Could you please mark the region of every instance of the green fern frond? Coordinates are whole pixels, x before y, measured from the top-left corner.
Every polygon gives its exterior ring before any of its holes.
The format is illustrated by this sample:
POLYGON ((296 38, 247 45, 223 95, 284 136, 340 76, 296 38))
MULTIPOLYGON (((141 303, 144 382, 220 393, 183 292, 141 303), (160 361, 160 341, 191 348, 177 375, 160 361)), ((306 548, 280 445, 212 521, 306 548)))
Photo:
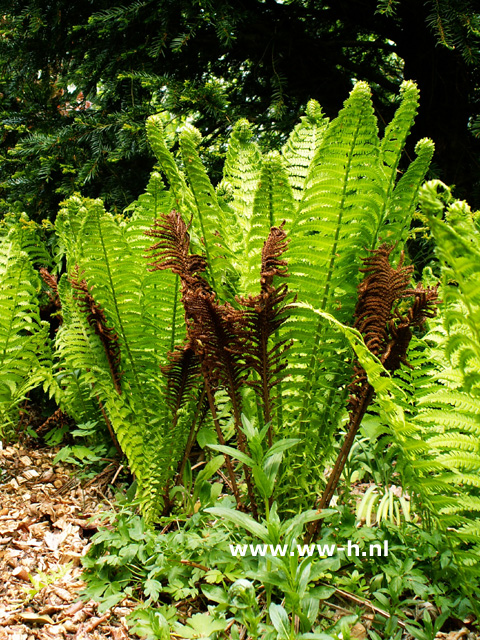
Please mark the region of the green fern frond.
POLYGON ((28 217, 25 213, 11 213, 5 215, 0 222, 0 236, 4 237, 10 233, 15 234, 16 241, 21 251, 24 251, 28 256, 32 264, 37 268, 43 266, 50 267, 52 263, 51 257, 40 237, 39 230, 39 225, 28 217))
MULTIPOLYGON (((438 252, 443 268, 444 285, 443 286, 445 323, 448 333, 447 353, 454 366, 459 366, 463 374, 467 391, 471 390, 477 396, 480 392, 480 234, 468 205, 464 202, 455 201, 449 203, 445 213, 446 221, 437 218, 438 213, 443 211, 444 206, 437 189, 445 187, 436 180, 426 184, 421 190, 420 199, 422 210, 428 218, 433 234, 438 246, 438 252)), ((445 197, 449 198, 448 191, 445 197)))
POLYGON ((290 260, 291 288, 296 292, 301 292, 305 300, 323 310, 330 310, 336 304, 342 303, 341 317, 349 316, 353 311, 360 258, 366 247, 371 246, 373 236, 379 222, 384 182, 383 174, 379 163, 379 142, 369 87, 360 81, 355 87, 338 116, 329 126, 310 167, 304 194, 291 234, 290 260))
POLYGON ((167 354, 185 335, 182 314, 178 313, 178 290, 175 276, 167 272, 149 272, 145 255, 151 240, 143 234, 155 220, 164 203, 171 203, 158 175, 152 177, 145 196, 140 199, 131 219, 116 218, 105 212, 101 202, 86 200, 70 203, 73 228, 78 221, 74 217, 80 213, 83 218, 76 241, 70 244, 67 261, 71 269, 72 259, 77 259, 87 283, 93 283, 92 295, 104 311, 108 324, 118 336, 121 357, 122 395, 116 393, 103 347, 81 310, 62 285, 66 313, 56 341, 61 361, 69 372, 81 371, 79 384, 90 390, 90 397, 101 402, 138 483, 138 493, 146 519, 153 522, 162 510, 166 500, 165 493, 169 478, 175 473, 175 466, 182 454, 188 435, 189 424, 185 417, 186 408, 178 412, 176 429, 171 428, 172 415, 167 380, 160 367, 167 364, 167 354))
POLYGON ((417 86, 412 81, 404 81, 401 86, 400 91, 400 104, 391 122, 387 126, 381 144, 381 158, 384 165, 387 179, 389 186, 386 196, 390 195, 396 180, 395 174, 403 151, 406 139, 413 124, 417 111, 419 100, 419 91, 417 86))
POLYGON ((258 275, 261 269, 263 245, 270 232, 271 227, 280 226, 285 222, 287 229, 291 228, 294 215, 294 202, 291 189, 288 180, 281 158, 278 153, 271 153, 264 158, 259 185, 256 191, 246 241, 243 248, 243 262, 241 270, 240 291, 241 295, 256 295, 258 287, 258 275))
POLYGON ((128 212, 132 211, 132 221, 139 230, 140 234, 139 238, 143 238, 142 248, 145 243, 145 237, 142 229, 145 231, 151 227, 153 221, 160 218, 161 214, 169 211, 174 208, 174 204, 171 192, 167 191, 160 174, 156 171, 153 171, 145 191, 141 196, 124 211, 128 212), (140 219, 144 221, 145 226, 140 223, 140 219))
POLYGON ((103 402, 108 398, 112 385, 111 377, 104 350, 98 337, 90 326, 84 313, 80 310, 66 275, 63 275, 58 284, 58 291, 62 306, 63 323, 59 328, 55 339, 56 355, 56 363, 54 369, 54 376, 59 388, 56 394, 56 399, 62 410, 80 423, 90 420, 103 421, 98 401, 103 402))
POLYGON ((329 121, 323 114, 321 107, 317 101, 311 100, 307 103, 306 115, 302 117, 300 123, 294 128, 282 150, 282 155, 284 159, 289 181, 295 201, 300 202, 302 198, 306 179, 311 162, 324 137, 329 121))
POLYGON ((235 221, 240 233, 240 241, 244 236, 245 230, 249 230, 246 225, 251 217, 255 193, 259 184, 262 161, 262 155, 258 144, 254 141, 251 126, 246 119, 241 119, 234 126, 229 140, 223 173, 223 180, 230 185, 232 191, 230 204, 235 214, 235 221))
POLYGON ((86 201, 77 195, 71 197, 65 202, 63 202, 56 219, 55 226, 56 232, 60 242, 67 257, 68 266, 71 270, 79 260, 78 250, 79 246, 82 221, 87 214, 86 201))
MULTIPOLYGON (((380 163, 380 151, 376 124, 368 85, 358 82, 338 116, 328 127, 309 169, 303 198, 290 234, 289 263, 289 288, 313 307, 350 321, 353 315, 359 274, 358 269, 366 247, 371 245, 379 220, 384 179, 380 163)), ((348 347, 341 335, 331 331, 325 323, 306 308, 296 310, 286 325, 286 335, 294 341, 289 357, 291 379, 285 383, 285 391, 292 414, 298 414, 299 433, 313 441, 324 439, 329 442, 345 406, 346 386, 351 375, 351 366, 348 361, 348 347)))
POLYGON ((175 201, 175 208, 183 213, 186 217, 192 215, 195 205, 191 191, 187 186, 184 175, 177 166, 173 156, 166 144, 164 128, 161 114, 157 114, 149 117, 146 124, 146 129, 149 142, 160 164, 162 170, 166 177, 175 201))
POLYGON ((420 399, 418 403, 422 423, 434 425, 439 432, 461 429, 468 433, 475 433, 480 436, 480 421, 470 414, 452 410, 452 403, 445 404, 443 409, 435 409, 430 407, 434 406, 435 400, 435 396, 428 396, 420 399), (421 404, 426 404, 429 408, 422 412, 421 409, 421 404))
POLYGON ((408 167, 404 174, 397 183, 386 202, 384 218, 378 232, 378 236, 383 241, 397 241, 396 250, 398 254, 403 247, 409 232, 413 215, 417 204, 419 190, 422 184, 434 153, 434 143, 428 139, 422 139, 417 143, 415 150, 417 157, 408 167))
POLYGON ((470 415, 480 415, 480 399, 469 394, 464 393, 460 391, 450 390, 440 388, 433 397, 419 400, 419 404, 426 404, 427 402, 431 404, 438 403, 448 409, 449 405, 456 408, 458 410, 470 415))
POLYGON ((39 313, 38 296, 40 289, 40 281, 30 262, 27 254, 22 250, 14 228, 6 237, 0 237, 0 279, 2 283, 0 298, 0 436, 15 426, 16 409, 28 391, 44 381, 44 371, 50 367, 50 353, 48 333, 48 324, 41 322, 39 313))
POLYGON ((229 293, 224 293, 225 283, 233 279, 235 271, 232 262, 232 255, 226 241, 226 237, 228 233, 224 213, 218 202, 214 187, 211 183, 197 150, 198 145, 201 140, 201 134, 192 126, 183 128, 180 138, 180 145, 183 162, 193 196, 194 207, 190 213, 193 228, 200 239, 202 248, 205 253, 207 261, 207 272, 211 284, 218 294, 225 299, 229 293))
POLYGON ((400 253, 407 236, 417 201, 418 191, 423 181, 433 155, 434 145, 430 140, 426 139, 420 141, 416 146, 415 151, 418 157, 410 165, 401 179, 397 182, 398 167, 407 137, 413 125, 419 102, 419 89, 412 81, 404 81, 401 86, 400 97, 401 102, 392 120, 388 125, 381 143, 381 161, 385 175, 385 193, 380 223, 372 248, 374 248, 378 237, 384 242, 388 240, 396 243, 396 254, 400 253))

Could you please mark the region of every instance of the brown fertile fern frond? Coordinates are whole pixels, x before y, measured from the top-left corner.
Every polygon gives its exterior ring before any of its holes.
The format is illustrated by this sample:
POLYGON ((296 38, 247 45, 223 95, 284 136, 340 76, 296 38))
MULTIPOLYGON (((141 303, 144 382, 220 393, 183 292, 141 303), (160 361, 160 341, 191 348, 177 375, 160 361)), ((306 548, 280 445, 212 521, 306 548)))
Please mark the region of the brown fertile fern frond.
MULTIPOLYGON (((274 287, 274 277, 288 277, 285 260, 277 259, 288 249, 288 242, 282 223, 281 227, 272 227, 262 249, 262 262, 260 278, 261 288, 260 294, 246 298, 236 298, 243 308, 243 322, 240 343, 247 368, 256 372, 257 379, 246 382, 255 389, 262 400, 265 423, 270 423, 274 412, 273 390, 284 378, 285 367, 284 356, 291 343, 284 341, 278 342, 269 349, 269 341, 286 319, 290 306, 283 304, 289 292, 286 283, 274 287)), ((270 446, 272 439, 271 427, 268 432, 270 446)))
MULTIPOLYGON (((149 265, 153 269, 170 269, 180 277, 188 337, 188 345, 198 358, 206 385, 206 392, 214 415, 213 391, 221 387, 226 390, 232 403, 237 440, 240 451, 246 452, 247 445, 245 436, 241 429, 241 387, 248 383, 255 388, 262 399, 265 421, 271 423, 273 408, 271 394, 273 389, 282 379, 283 357, 288 347, 285 342, 279 342, 270 349, 269 340, 285 320, 288 307, 284 303, 288 292, 286 284, 274 286, 274 277, 287 277, 286 261, 281 258, 288 245, 283 227, 273 227, 263 247, 260 279, 262 291, 256 296, 236 299, 242 308, 238 310, 228 303, 220 304, 215 293, 200 274, 205 270, 205 260, 201 256, 189 255, 190 240, 187 227, 177 212, 173 211, 159 219, 148 235, 159 239, 151 249, 155 261, 149 265), (251 371, 257 373, 257 379, 247 380, 251 371)), ((249 468, 244 467, 250 502, 255 516, 256 508, 249 468)), ((269 436, 270 445, 272 438, 270 429, 269 436)))
MULTIPOLYGON (((438 302, 437 287, 425 289, 421 284, 413 289, 407 288, 414 268, 403 266, 404 255, 402 251, 399 266, 395 270, 390 264, 389 258, 394 246, 383 244, 377 249, 372 251, 370 256, 363 260, 365 267, 359 270, 367 275, 358 288, 359 295, 355 313, 355 327, 362 333, 365 343, 369 350, 379 358, 386 369, 392 372, 398 369, 402 363, 407 365, 406 356, 414 327, 422 327, 428 317, 433 317, 436 312, 435 306, 438 302), (398 311, 401 300, 413 298, 412 304, 403 315, 398 311)), ((374 397, 374 392, 361 365, 357 362, 354 369, 354 376, 350 388, 349 409, 350 417, 347 434, 329 478, 327 485, 318 503, 319 510, 328 506, 337 486, 363 416, 374 397)), ((309 527, 308 536, 310 540, 318 531, 319 526, 318 521, 309 527)))
POLYGON ((287 250, 289 241, 284 230, 285 221, 278 227, 271 227, 270 233, 265 242, 262 251, 261 276, 261 291, 264 292, 268 291, 268 288, 273 286, 273 279, 275 276, 288 277, 287 268, 287 261, 277 259, 287 250))
POLYGON ((385 351, 382 355, 381 359, 386 369, 393 372, 399 368, 402 363, 407 366, 410 366, 406 359, 407 351, 413 334, 412 330, 414 327, 422 328, 428 318, 433 318, 436 314, 436 305, 439 303, 437 287, 430 287, 425 289, 422 285, 418 285, 415 289, 408 289, 403 292, 401 298, 409 298, 413 297, 413 302, 407 311, 406 315, 401 315, 396 308, 394 317, 389 322, 388 332, 390 336, 390 340, 385 351))
MULTIPOLYGON (((223 438, 217 417, 214 399, 214 391, 222 386, 226 389, 232 402, 238 446, 242 452, 246 452, 246 439, 239 426, 241 422, 241 402, 240 389, 245 377, 245 364, 238 355, 238 341, 243 321, 242 314, 228 304, 219 304, 207 281, 199 274, 205 271, 206 262, 202 256, 189 254, 190 239, 187 227, 178 212, 173 211, 168 214, 162 214, 153 227, 147 234, 160 240, 149 249, 153 254, 154 261, 148 265, 152 271, 168 269, 179 276, 181 282, 182 302, 184 307, 189 345, 198 359, 206 387, 206 392, 218 436, 221 443, 223 438)), ((249 469, 244 466, 246 480, 253 513, 257 513, 249 469)), ((228 458, 227 464, 235 495, 239 503, 239 496, 231 464, 228 458)))
MULTIPOLYGON (((413 327, 421 327, 427 318, 435 316, 435 305, 438 301, 437 288, 426 289, 420 284, 414 289, 408 289, 414 266, 403 266, 404 256, 402 251, 398 267, 394 269, 390 264, 389 258, 395 246, 383 244, 370 255, 363 260, 365 266, 359 270, 367 275, 358 288, 358 299, 354 316, 355 320, 354 327, 362 333, 367 348, 380 359, 385 368, 392 372, 398 369, 402 363, 407 365, 406 356, 412 333, 413 327), (399 303, 406 298, 413 298, 413 303, 403 316, 399 310, 399 303)), ((368 384, 364 370, 357 362, 354 371, 354 379, 350 387, 350 410, 353 411, 362 395, 362 389, 368 384)))
POLYGON ((190 241, 188 229, 181 216, 177 211, 173 210, 168 214, 162 214, 160 218, 155 221, 153 227, 144 234, 160 240, 148 249, 154 261, 148 265, 153 270, 164 270, 169 269, 181 278, 183 292, 200 287, 209 291, 208 283, 197 274, 205 271, 206 265, 205 257, 195 254, 189 255, 190 241))
POLYGON ((202 372, 214 390, 222 385, 227 391, 231 399, 235 416, 240 424, 241 405, 240 388, 245 380, 246 365, 239 356, 241 340, 243 336, 242 328, 244 323, 243 314, 228 304, 219 304, 214 292, 200 290, 194 291, 188 291, 184 297, 188 335, 194 349, 202 363, 202 372))
POLYGON ((101 341, 106 355, 115 389, 120 394, 122 393, 121 384, 121 376, 120 365, 121 355, 118 335, 113 328, 107 327, 107 320, 104 311, 95 300, 91 292, 93 287, 89 288, 85 279, 81 279, 78 266, 76 264, 73 274, 69 276, 69 280, 74 290, 78 292, 75 297, 79 304, 81 310, 86 314, 88 322, 101 341))
POLYGON ((388 340, 388 323, 391 317, 394 304, 402 295, 410 282, 413 271, 413 266, 403 266, 404 255, 402 251, 399 266, 395 270, 390 264, 389 259, 394 247, 383 243, 377 250, 372 251, 370 256, 363 260, 365 266, 358 271, 367 274, 358 287, 358 299, 354 316, 356 320, 354 325, 364 336, 365 344, 372 353, 378 356, 385 351, 388 340))
MULTIPOLYGON (((188 336, 193 348, 201 363, 202 373, 206 383, 207 395, 220 444, 224 444, 223 438, 217 416, 214 400, 214 391, 221 386, 227 391, 232 404, 235 431, 239 450, 247 454, 247 440, 241 428, 241 398, 240 389, 246 378, 246 366, 240 346, 244 335, 243 329, 245 322, 243 314, 227 303, 219 304, 213 291, 208 291, 200 286, 196 289, 185 288, 183 294, 188 336)), ((249 467, 243 466, 248 495, 253 516, 258 518, 258 511, 249 467)), ((229 467, 229 472, 233 487, 235 487, 233 472, 229 467)), ((241 507, 238 492, 234 489, 237 504, 241 507)), ((228 468, 230 463, 226 460, 228 468)))
POLYGON ((61 309, 61 304, 58 292, 58 285, 57 278, 53 275, 45 268, 41 267, 39 270, 39 274, 47 286, 50 288, 51 292, 47 292, 47 293, 52 304, 59 310, 61 309))
MULTIPOLYGON (((170 270, 180 277, 183 298, 189 290, 196 290, 198 287, 208 289, 207 283, 196 274, 205 270, 205 260, 199 255, 189 255, 190 240, 186 226, 180 214, 173 209, 169 214, 163 214, 160 218, 155 220, 152 228, 144 233, 148 236, 157 238, 158 242, 149 248, 150 256, 154 260, 149 265, 150 270, 170 270)), ((168 354, 169 364, 162 368, 162 372, 167 376, 167 400, 173 413, 175 424, 178 411, 194 387, 196 377, 200 374, 200 360, 190 340, 186 345, 175 347, 174 351, 168 354)))
POLYGON ((180 277, 189 344, 200 361, 202 374, 214 391, 221 385, 225 387, 229 394, 233 404, 235 416, 240 424, 240 387, 244 379, 245 366, 237 355, 237 343, 243 321, 241 313, 228 304, 219 304, 207 281, 198 274, 205 270, 205 259, 197 254, 189 255, 190 239, 187 228, 178 212, 173 211, 168 214, 163 214, 147 234, 160 240, 149 249, 153 253, 154 261, 149 265, 151 269, 170 269, 180 277))

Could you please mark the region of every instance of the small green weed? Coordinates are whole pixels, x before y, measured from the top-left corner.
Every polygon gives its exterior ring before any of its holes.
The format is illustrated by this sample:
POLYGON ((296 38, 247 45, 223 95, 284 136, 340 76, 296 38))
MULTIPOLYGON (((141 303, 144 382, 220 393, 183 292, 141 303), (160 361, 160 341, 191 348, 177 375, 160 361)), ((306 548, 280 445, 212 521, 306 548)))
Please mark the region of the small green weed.
POLYGON ((29 574, 29 579, 33 587, 24 587, 24 591, 26 592, 26 597, 24 601, 24 605, 31 600, 44 588, 62 579, 72 568, 73 564, 71 562, 62 566, 55 572, 44 572, 40 571, 33 575, 29 574))

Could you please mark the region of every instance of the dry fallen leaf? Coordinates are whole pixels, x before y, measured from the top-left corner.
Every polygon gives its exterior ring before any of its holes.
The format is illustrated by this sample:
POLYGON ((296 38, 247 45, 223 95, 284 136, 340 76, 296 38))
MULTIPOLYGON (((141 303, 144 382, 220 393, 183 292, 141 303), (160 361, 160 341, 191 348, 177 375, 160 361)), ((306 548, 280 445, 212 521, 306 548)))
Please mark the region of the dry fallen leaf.
POLYGON ((30 580, 29 575, 27 571, 24 566, 17 566, 12 570, 11 575, 19 579, 29 582, 30 580))
POLYGON ((354 638, 358 640, 363 640, 368 637, 367 636, 367 631, 365 627, 360 623, 356 623, 352 628, 350 632, 352 638, 354 638))
POLYGON ((31 624, 42 624, 40 625, 49 624, 53 624, 53 621, 51 617, 47 615, 40 615, 36 613, 32 612, 23 612, 18 614, 19 618, 24 621, 31 624))

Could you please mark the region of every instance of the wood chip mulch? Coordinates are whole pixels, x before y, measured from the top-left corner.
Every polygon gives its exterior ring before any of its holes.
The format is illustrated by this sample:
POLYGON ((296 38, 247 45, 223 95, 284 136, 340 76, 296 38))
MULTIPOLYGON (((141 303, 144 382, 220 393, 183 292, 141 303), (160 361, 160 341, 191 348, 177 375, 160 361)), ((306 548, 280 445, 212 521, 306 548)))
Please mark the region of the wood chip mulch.
POLYGON ((126 600, 102 615, 97 613, 97 603, 80 600, 79 595, 84 585, 81 579, 81 558, 85 553, 97 525, 89 520, 100 512, 111 508, 110 500, 113 496, 111 482, 116 480, 118 465, 114 462, 93 480, 80 482, 73 474, 77 469, 64 463, 53 466, 55 452, 51 449, 25 450, 19 444, 0 449, 0 640, 100 640, 105 639, 116 640, 137 637, 128 632, 125 617, 135 606, 134 602, 126 600))

